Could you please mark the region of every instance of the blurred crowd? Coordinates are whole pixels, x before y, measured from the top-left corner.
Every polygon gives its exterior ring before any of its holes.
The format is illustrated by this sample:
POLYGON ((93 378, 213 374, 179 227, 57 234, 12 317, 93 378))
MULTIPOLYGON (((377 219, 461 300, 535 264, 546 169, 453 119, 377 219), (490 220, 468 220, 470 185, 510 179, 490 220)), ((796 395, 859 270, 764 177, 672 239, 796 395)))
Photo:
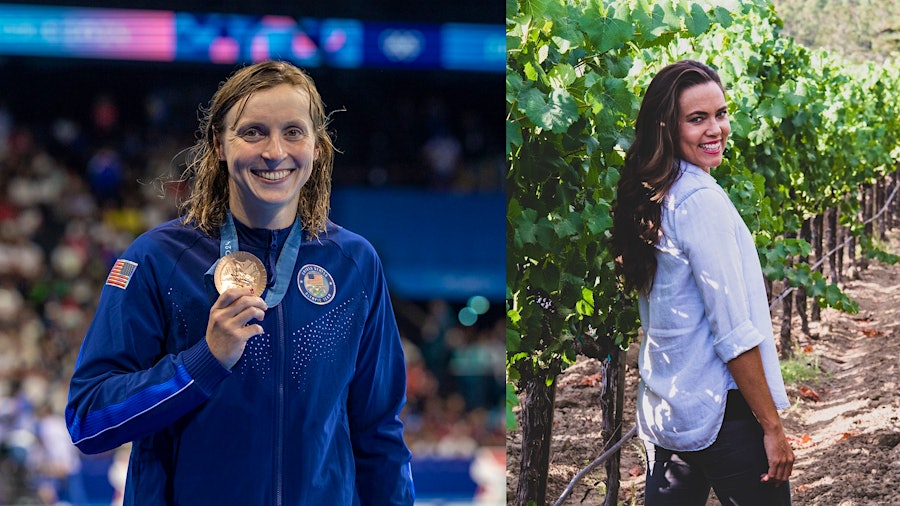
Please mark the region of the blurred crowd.
MULTIPOLYGON (((101 94, 90 96, 89 114, 34 119, 0 98, 0 504, 80 504, 88 494, 82 475, 85 467, 97 464, 72 446, 64 421, 68 382, 104 280, 117 256, 140 232, 177 215, 177 199, 184 185, 168 182, 180 176, 179 153, 193 142, 197 107, 205 100, 188 94, 194 111, 185 117, 174 115, 178 100, 186 100, 174 88, 128 99, 143 104, 139 120, 123 120, 121 97, 101 94)), ((417 459, 432 456, 473 457, 480 447, 504 445, 503 399, 505 343, 505 320, 501 307, 490 309, 474 325, 461 325, 456 315, 464 301, 424 300, 394 300, 406 352, 409 376, 408 403, 402 415, 407 427, 407 440, 417 459)), ((344 163, 340 154, 335 163, 335 185, 411 185, 434 191, 502 191, 502 145, 485 129, 486 113, 432 96, 419 102, 399 95, 379 106, 371 121, 393 110, 394 119, 366 132, 365 124, 345 134, 338 129, 338 145, 350 151, 344 163)), ((109 470, 110 487, 121 487, 120 459, 109 470)), ((206 101, 214 90, 204 90, 206 101)))

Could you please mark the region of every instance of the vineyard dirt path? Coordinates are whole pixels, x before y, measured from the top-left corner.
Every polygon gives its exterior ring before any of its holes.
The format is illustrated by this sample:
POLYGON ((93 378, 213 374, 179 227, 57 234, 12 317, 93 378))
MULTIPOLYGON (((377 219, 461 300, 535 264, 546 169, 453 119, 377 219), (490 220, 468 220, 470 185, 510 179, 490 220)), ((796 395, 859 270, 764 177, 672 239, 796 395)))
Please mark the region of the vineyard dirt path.
MULTIPOLYGON (((798 318, 794 317, 793 336, 799 343, 798 356, 821 369, 818 379, 788 384, 788 393, 793 405, 782 414, 797 459, 792 477, 793 506, 873 506, 900 505, 900 317, 900 265, 887 265, 873 260, 857 279, 848 281, 843 286, 845 292, 859 304, 860 312, 854 315, 823 309, 821 321, 812 324, 812 339, 800 331, 798 318)), ((547 504, 554 504, 576 473, 601 454, 599 362, 581 357, 558 378, 551 461, 548 482, 547 504)), ((645 466, 639 440, 634 438, 623 445, 619 504, 642 505, 645 466)), ((604 499, 604 473, 601 465, 580 481, 565 505, 600 505, 604 499)), ((521 432, 510 430, 507 434, 507 502, 514 504, 521 445, 521 432)), ((625 431, 633 426, 636 382, 636 350, 639 343, 634 343, 628 353, 626 381, 625 431)), ((891 252, 900 252, 900 243, 895 236, 890 243, 891 252)), ((773 314, 773 324, 776 331, 780 326, 780 315, 773 314)), ((711 495, 708 505, 720 504, 711 495)))

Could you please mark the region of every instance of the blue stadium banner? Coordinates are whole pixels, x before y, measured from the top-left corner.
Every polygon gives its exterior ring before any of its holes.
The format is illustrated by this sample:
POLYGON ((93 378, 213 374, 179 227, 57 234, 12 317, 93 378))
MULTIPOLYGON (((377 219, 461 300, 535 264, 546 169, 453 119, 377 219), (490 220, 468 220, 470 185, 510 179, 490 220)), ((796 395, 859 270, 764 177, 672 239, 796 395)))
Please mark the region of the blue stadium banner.
POLYGON ((63 57, 144 61, 189 61, 232 65, 271 59, 289 60, 306 67, 329 66, 340 68, 363 68, 367 67, 486 72, 502 72, 505 68, 505 28, 501 25, 448 23, 440 24, 389 23, 337 18, 317 19, 270 15, 252 15, 213 13, 194 13, 154 10, 0 4, 0 55, 63 57))

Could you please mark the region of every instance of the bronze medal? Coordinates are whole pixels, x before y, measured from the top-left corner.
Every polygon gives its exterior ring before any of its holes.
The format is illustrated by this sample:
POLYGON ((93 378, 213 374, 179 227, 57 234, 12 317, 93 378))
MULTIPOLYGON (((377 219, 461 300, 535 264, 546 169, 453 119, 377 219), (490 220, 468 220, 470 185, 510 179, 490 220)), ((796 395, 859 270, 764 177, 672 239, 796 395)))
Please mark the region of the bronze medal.
POLYGON ((237 251, 224 256, 220 259, 214 271, 214 284, 220 294, 231 287, 253 287, 255 295, 261 296, 266 286, 267 276, 264 265, 255 255, 244 251, 237 251))

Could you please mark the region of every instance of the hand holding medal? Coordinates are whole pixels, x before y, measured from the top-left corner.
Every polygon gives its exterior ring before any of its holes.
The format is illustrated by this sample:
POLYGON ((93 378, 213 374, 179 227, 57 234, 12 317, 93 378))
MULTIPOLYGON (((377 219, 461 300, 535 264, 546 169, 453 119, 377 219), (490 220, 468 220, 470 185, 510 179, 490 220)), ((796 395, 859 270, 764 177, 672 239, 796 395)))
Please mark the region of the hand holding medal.
MULTIPOLYGON (((267 273, 261 260, 251 253, 244 251, 234 251, 223 255, 215 265, 213 272, 213 281, 220 298, 212 308, 207 333, 207 339, 211 351, 228 370, 235 364, 242 354, 247 340, 262 329, 257 324, 249 325, 252 319, 246 311, 253 311, 249 307, 243 308, 242 304, 254 305, 242 297, 233 300, 223 299, 222 294, 233 288, 249 288, 255 297, 260 297, 266 288, 267 280, 267 273), (231 319, 236 320, 240 327, 235 328, 231 319), (218 313, 221 304, 225 313, 218 313), (240 309, 235 313, 235 308, 240 309)), ((263 314, 255 318, 261 321, 265 310, 265 302, 258 299, 263 306, 258 308, 263 314)))

